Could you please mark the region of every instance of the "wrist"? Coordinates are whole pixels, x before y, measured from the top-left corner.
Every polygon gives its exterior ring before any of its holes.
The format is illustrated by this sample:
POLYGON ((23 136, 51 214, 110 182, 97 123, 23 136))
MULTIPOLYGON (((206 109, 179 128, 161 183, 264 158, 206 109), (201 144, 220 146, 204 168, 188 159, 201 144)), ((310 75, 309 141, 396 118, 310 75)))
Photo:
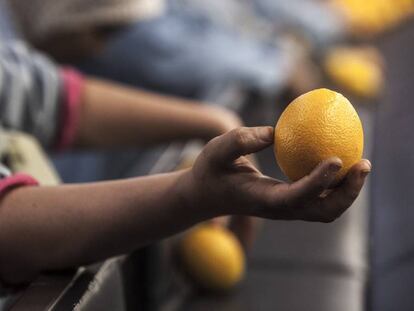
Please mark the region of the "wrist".
POLYGON ((180 171, 177 179, 177 183, 176 192, 178 196, 178 204, 187 211, 187 214, 192 218, 194 218, 196 222, 201 222, 221 215, 220 212, 215 209, 215 206, 207 206, 207 199, 203 197, 199 190, 197 186, 197 182, 194 178, 193 173, 191 168, 184 170, 180 171))

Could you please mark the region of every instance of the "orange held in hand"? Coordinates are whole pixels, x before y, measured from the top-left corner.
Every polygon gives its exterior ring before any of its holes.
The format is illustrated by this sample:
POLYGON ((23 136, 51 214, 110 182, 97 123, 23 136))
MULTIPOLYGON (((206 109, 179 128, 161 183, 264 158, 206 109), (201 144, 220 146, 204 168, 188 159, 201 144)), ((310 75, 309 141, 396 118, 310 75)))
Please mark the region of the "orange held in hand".
POLYGON ((339 157, 343 163, 343 167, 339 172, 336 180, 340 181, 346 174, 349 169, 361 159, 363 151, 363 128, 358 115, 351 103, 342 94, 326 89, 317 89, 302 95, 289 104, 278 120, 275 131, 275 153, 277 161, 284 174, 292 181, 296 181, 307 175, 321 162, 331 157, 339 157))

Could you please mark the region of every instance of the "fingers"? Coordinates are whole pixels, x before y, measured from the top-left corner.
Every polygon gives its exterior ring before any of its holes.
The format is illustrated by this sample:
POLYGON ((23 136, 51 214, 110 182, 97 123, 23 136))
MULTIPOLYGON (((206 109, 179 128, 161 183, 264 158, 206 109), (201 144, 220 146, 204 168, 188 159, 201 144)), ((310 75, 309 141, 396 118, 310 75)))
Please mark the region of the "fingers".
POLYGON ((362 160, 351 168, 341 186, 332 191, 328 196, 320 201, 315 211, 316 219, 314 220, 325 222, 332 222, 346 211, 352 204, 358 196, 364 184, 365 180, 371 169, 371 163, 367 160, 362 160))
POLYGON ((334 182, 336 175, 342 166, 342 162, 339 158, 335 157, 321 162, 310 174, 296 182, 291 184, 284 183, 266 176, 255 176, 250 185, 249 190, 253 198, 263 204, 255 205, 252 211, 247 212, 248 215, 253 215, 261 217, 280 219, 301 219, 306 213, 305 209, 312 202, 319 199, 320 195, 334 182))
POLYGON ((342 162, 338 157, 334 157, 320 163, 311 173, 298 181, 289 185, 284 193, 278 195, 283 199, 286 206, 301 206, 307 204, 309 200, 313 200, 322 194, 322 192, 332 185, 338 172, 342 167, 342 162))
MULTIPOLYGON (((267 201, 266 206, 277 206, 281 207, 273 210, 277 215, 270 215, 271 218, 280 219, 300 219, 308 221, 327 222, 331 222, 343 214, 352 204, 358 196, 364 184, 365 179, 371 170, 371 163, 367 160, 362 160, 351 168, 341 185, 333 190, 325 197, 321 196, 333 183, 342 163, 338 158, 332 158, 323 162, 309 175, 290 185, 283 183, 279 184, 273 180, 260 179, 260 183, 256 182, 255 192, 260 193, 259 197, 267 201)), ((267 215, 266 212, 271 210, 266 207, 258 212, 259 216, 267 215)))
POLYGON ((216 164, 225 164, 233 161, 241 156, 257 152, 267 147, 273 143, 273 127, 254 127, 250 128, 242 127, 233 130, 212 140, 206 147, 206 151, 211 161, 216 164))

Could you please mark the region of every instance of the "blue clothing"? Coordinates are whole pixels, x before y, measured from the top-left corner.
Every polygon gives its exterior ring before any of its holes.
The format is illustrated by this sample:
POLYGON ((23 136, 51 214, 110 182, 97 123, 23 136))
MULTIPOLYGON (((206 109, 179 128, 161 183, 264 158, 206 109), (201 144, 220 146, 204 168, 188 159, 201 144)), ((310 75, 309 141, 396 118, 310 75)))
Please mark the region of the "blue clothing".
POLYGON ((192 97, 207 93, 209 89, 214 88, 218 85, 235 84, 245 88, 275 93, 286 83, 292 64, 291 56, 278 45, 248 38, 215 25, 202 16, 188 12, 178 12, 173 10, 165 15, 155 19, 137 22, 122 29, 111 38, 101 54, 86 60, 79 64, 81 68, 88 73, 116 80, 125 83, 173 94, 192 97))
MULTIPOLYGON (((120 30, 110 38, 101 54, 84 60, 77 65, 84 72, 135 86, 181 96, 203 99, 210 94, 234 85, 246 89, 257 90, 271 94, 279 92, 289 77, 293 62, 292 56, 280 45, 247 38, 213 23, 207 17, 192 10, 179 10, 171 8, 166 14, 150 20, 139 21, 120 30)), ((138 158, 132 154, 123 154, 123 161, 113 161, 119 157, 100 158, 98 168, 96 162, 88 167, 94 168, 95 176, 106 178, 119 178, 119 171, 128 172, 126 162, 133 168, 138 158), (100 168, 100 174, 96 174, 100 168)), ((82 172, 64 169, 64 180, 75 181, 82 172)), ((68 168, 71 160, 67 159, 65 167, 68 168)))
POLYGON ((11 39, 15 39, 17 36, 17 32, 12 22, 6 5, 4 1, 5 0, 0 0, 0 38, 3 40, 11 39))

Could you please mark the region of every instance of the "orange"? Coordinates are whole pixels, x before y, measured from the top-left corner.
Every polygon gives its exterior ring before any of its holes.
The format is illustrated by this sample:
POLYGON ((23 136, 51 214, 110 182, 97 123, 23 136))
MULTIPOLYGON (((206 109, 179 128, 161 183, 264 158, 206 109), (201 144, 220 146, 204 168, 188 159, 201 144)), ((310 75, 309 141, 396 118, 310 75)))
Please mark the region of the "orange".
POLYGON ((244 254, 240 243, 233 233, 227 229, 219 226, 209 224, 205 224, 197 227, 187 233, 181 242, 180 247, 181 258, 185 269, 193 280, 197 282, 201 287, 213 290, 228 290, 235 286, 243 277, 245 263, 244 254))
POLYGON ((342 94, 326 89, 317 89, 302 95, 289 104, 280 117, 275 128, 275 153, 277 161, 282 171, 290 180, 295 181, 307 175, 322 161, 335 156, 340 158, 343 163, 343 167, 338 173, 336 181, 342 179, 350 168, 361 159, 363 151, 363 128, 358 115, 351 103, 342 94))
POLYGON ((361 97, 372 98, 377 96, 381 91, 384 80, 382 66, 382 58, 377 50, 370 48, 340 47, 336 47, 328 51, 324 61, 324 68, 327 74, 337 85, 350 92, 361 97))
POLYGON ((374 35, 383 31, 385 31, 399 24, 412 13, 413 7, 411 0, 332 0, 331 2, 341 11, 348 22, 352 31, 357 35, 374 35))

